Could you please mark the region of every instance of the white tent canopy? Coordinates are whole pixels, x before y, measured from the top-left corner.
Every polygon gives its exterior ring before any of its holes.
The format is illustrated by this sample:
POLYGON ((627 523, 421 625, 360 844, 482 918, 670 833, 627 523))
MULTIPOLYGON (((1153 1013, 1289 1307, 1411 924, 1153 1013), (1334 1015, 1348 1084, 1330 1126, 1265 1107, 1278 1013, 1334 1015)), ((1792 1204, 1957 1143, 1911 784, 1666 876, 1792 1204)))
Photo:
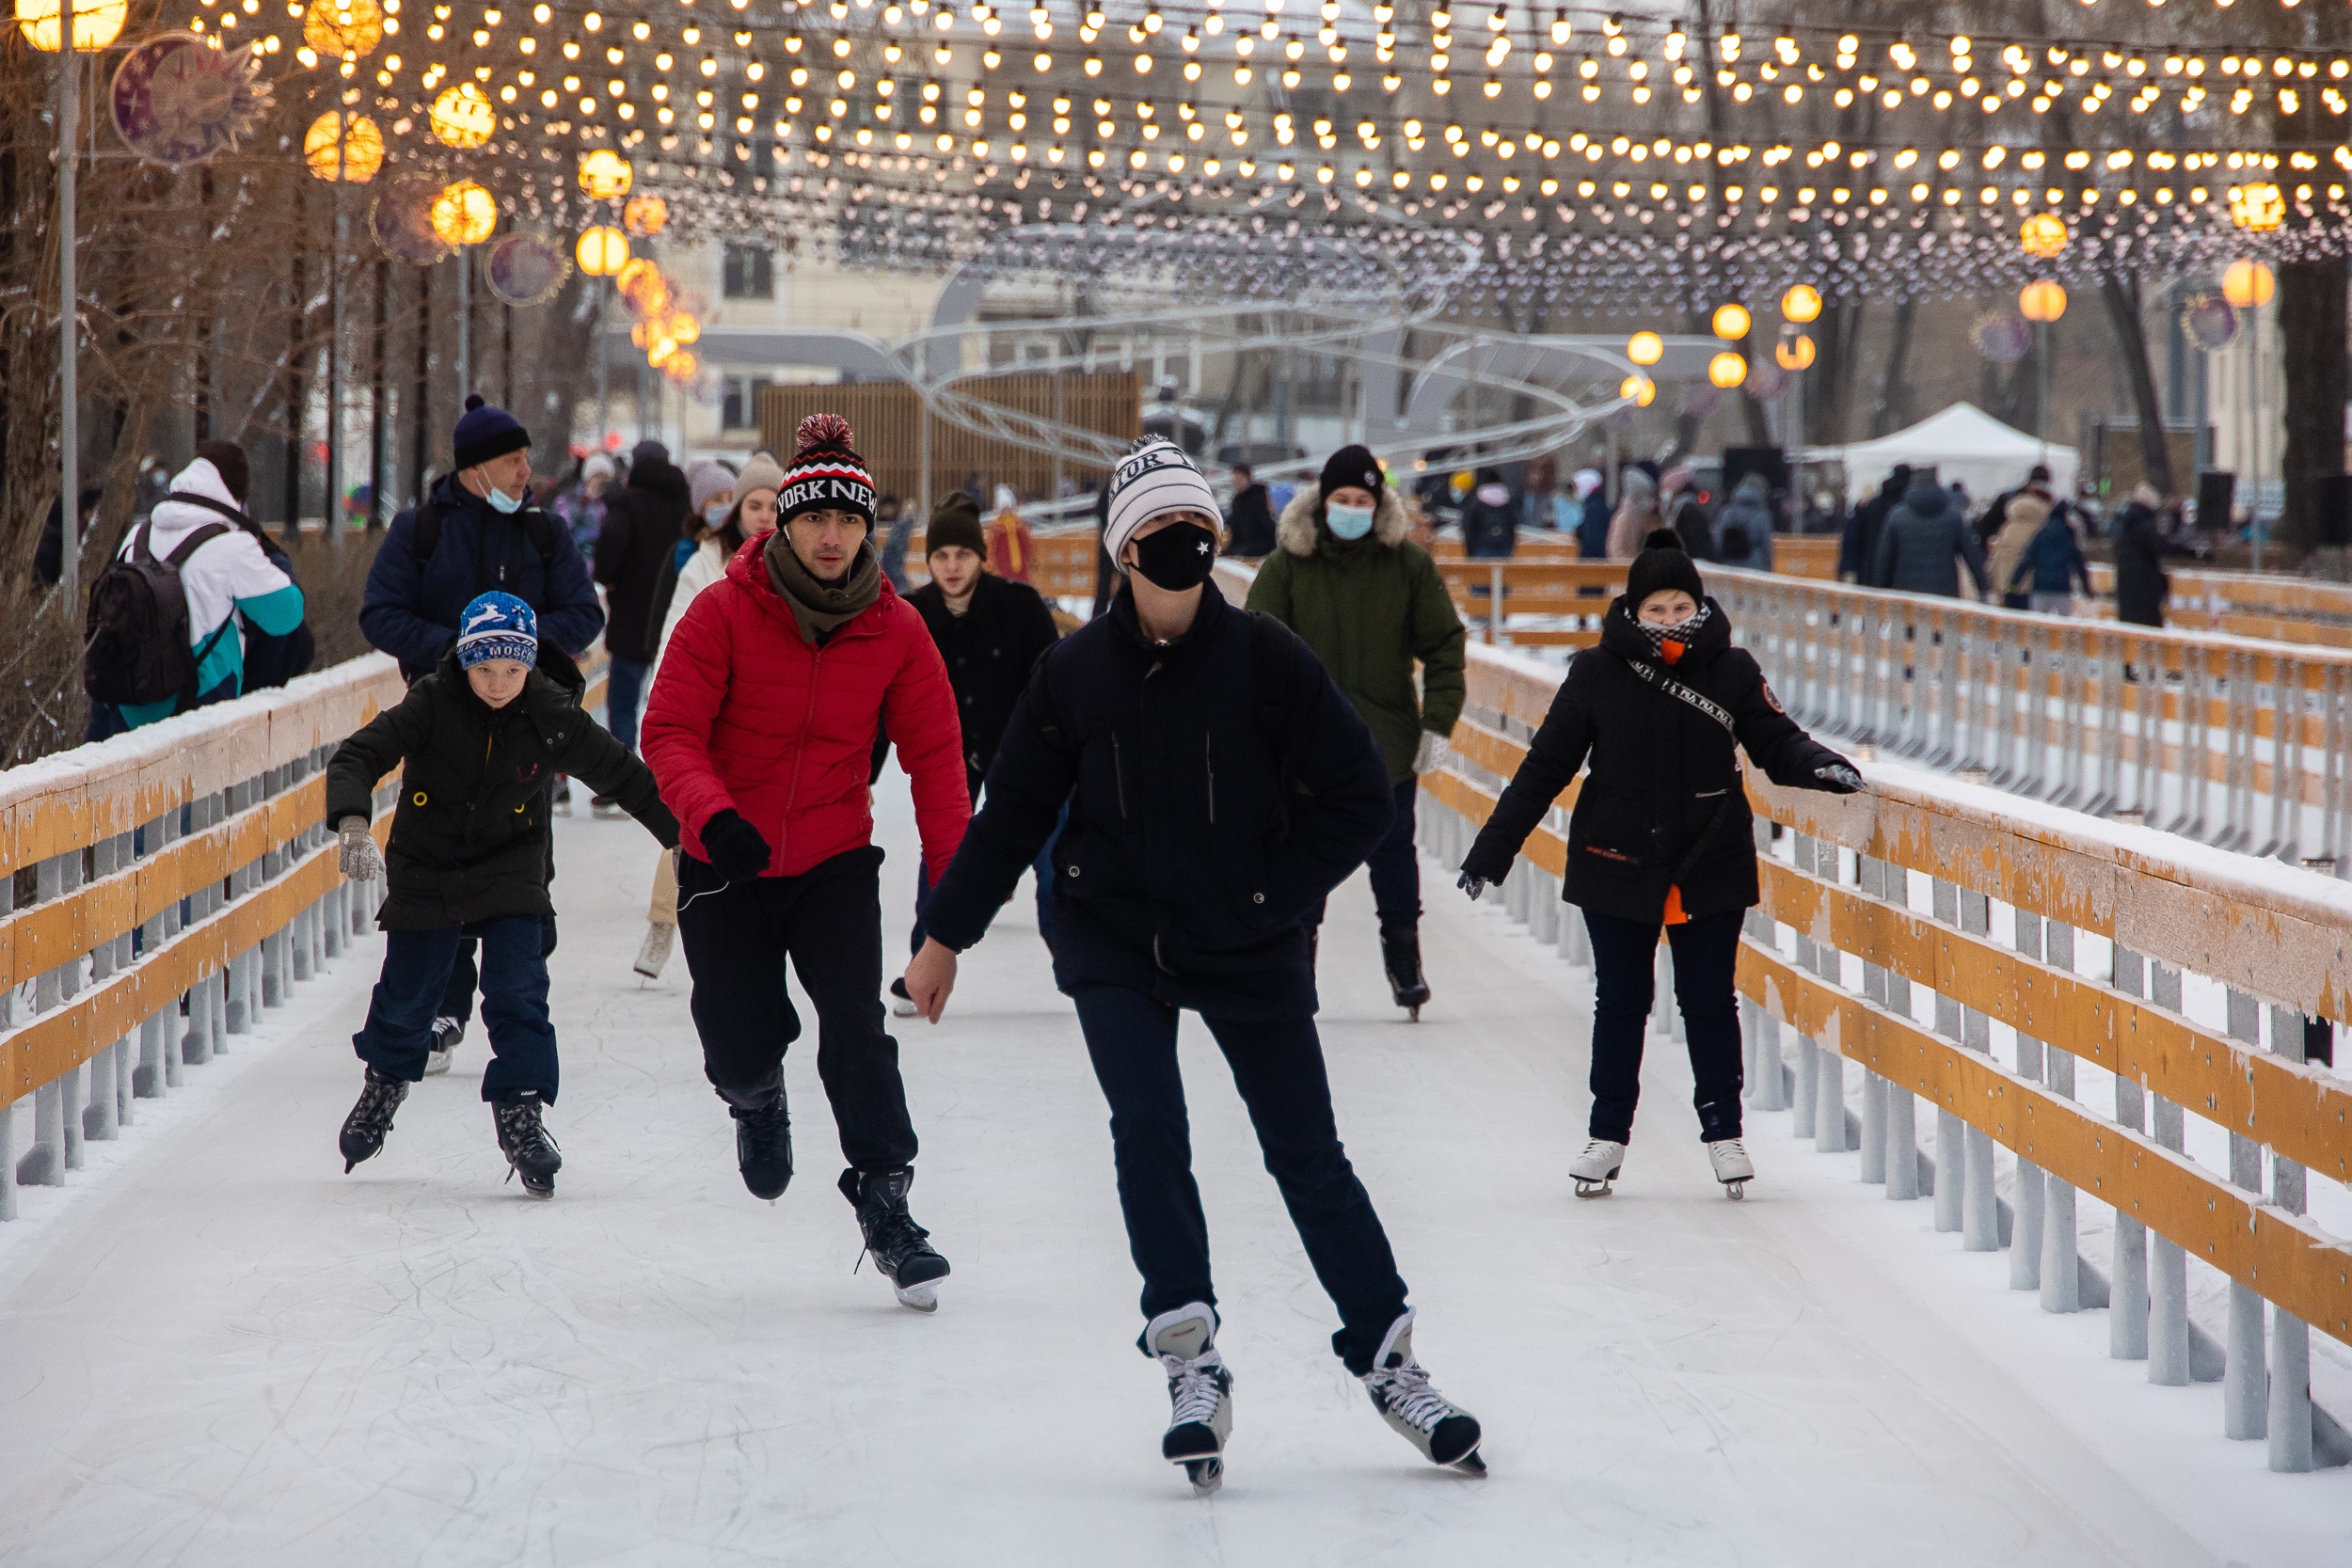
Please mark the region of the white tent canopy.
POLYGON ((2035 463, 2048 466, 2057 495, 2072 496, 2078 468, 2077 449, 2047 442, 1998 421, 1967 402, 1959 402, 1910 427, 1872 440, 1834 447, 1809 449, 1803 454, 1805 464, 1842 463, 1847 473, 1849 498, 1856 499, 1877 487, 1897 465, 1933 466, 1942 483, 1963 482, 1971 498, 1979 501, 2021 484, 2035 463))

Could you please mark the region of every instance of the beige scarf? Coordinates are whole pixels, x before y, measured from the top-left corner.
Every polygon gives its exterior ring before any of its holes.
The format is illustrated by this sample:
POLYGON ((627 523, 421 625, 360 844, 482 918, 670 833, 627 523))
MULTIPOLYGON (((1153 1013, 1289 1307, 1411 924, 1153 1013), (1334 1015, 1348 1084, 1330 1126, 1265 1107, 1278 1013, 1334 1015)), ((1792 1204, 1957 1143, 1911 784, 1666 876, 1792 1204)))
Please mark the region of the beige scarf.
POLYGON ((783 528, 772 532, 762 554, 771 586, 791 611, 803 642, 813 644, 818 637, 834 631, 879 600, 882 578, 879 559, 869 542, 862 544, 850 568, 838 582, 828 584, 816 579, 793 550, 783 528))

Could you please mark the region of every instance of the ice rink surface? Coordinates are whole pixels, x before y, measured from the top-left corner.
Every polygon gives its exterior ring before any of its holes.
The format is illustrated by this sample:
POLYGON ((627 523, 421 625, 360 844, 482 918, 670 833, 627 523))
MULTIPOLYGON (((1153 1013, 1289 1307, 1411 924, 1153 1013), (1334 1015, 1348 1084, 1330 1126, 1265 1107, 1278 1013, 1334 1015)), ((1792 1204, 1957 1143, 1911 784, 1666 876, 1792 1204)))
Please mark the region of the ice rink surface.
MULTIPOLYGON (((485 1051, 476 1024, 452 1074, 418 1087, 380 1159, 344 1176, 334 1138, 361 1077, 350 1050, 380 946, 370 938, 111 1146, 67 1190, 28 1190, 25 1221, 0 1228, 0 1561, 10 1565, 739 1564, 2280 1564, 2352 1561, 2352 1475, 2270 1476, 2261 1444, 2221 1441, 2219 1388, 2151 1389, 2142 1365, 2106 1360, 2106 1314, 2054 1319, 2005 1287, 2007 1263, 1931 1232, 1929 1203, 1891 1204, 1772 1115, 1750 1119, 1759 1180, 1734 1205, 1706 1179, 1677 1049, 1653 1039, 1640 1138, 1615 1197, 1579 1202, 1565 1171, 1581 1141, 1589 979, 1427 868, 1429 1007, 1416 1027, 1388 1004, 1362 878, 1342 892, 1323 942, 1324 1031, 1343 1134, 1391 1233, 1421 1315, 1416 1346, 1441 1387, 1485 1421, 1488 1480, 1433 1470, 1382 1425, 1327 1346, 1334 1317, 1306 1267, 1215 1048, 1188 1020, 1184 1050, 1238 1410, 1224 1493, 1201 1503, 1156 1452, 1168 1408, 1159 1370, 1135 1353, 1136 1287, 1115 1205, 1105 1118, 1069 1006, 1053 989, 1026 889, 971 956, 946 1023, 895 1023, 923 1150, 912 1203, 955 1267, 936 1318, 905 1311, 859 1256, 809 1037, 788 1060, 800 1176, 774 1207, 747 1196, 734 1169, 731 1124, 701 1076, 682 954, 653 986, 630 974, 655 849, 633 822, 560 822, 555 1010, 566 1076, 550 1125, 567 1160, 553 1203, 528 1202, 505 1177, 477 1082, 485 1051)), ((899 951, 914 878, 911 814, 895 767, 882 786, 891 951, 899 951)))

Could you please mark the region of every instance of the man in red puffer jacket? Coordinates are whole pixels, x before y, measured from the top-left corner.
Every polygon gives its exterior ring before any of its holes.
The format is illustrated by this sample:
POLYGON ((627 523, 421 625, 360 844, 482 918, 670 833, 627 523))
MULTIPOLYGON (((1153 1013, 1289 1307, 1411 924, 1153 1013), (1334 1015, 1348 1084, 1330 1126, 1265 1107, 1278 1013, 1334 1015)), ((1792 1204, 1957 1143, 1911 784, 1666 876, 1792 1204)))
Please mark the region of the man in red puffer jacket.
POLYGON ((781 1059, 801 1027, 786 990, 787 958, 818 1012, 818 1066, 849 1164, 838 1186, 856 1211, 867 1250, 907 1305, 929 1312, 948 1268, 907 1211, 915 1147, 893 1038, 884 1031, 878 875, 883 853, 871 843, 870 761, 877 728, 886 728, 911 778, 925 862, 935 880, 955 854, 970 815, 955 694, 922 617, 889 586, 868 536, 876 509, 872 483, 844 420, 818 414, 803 420, 778 496, 779 528, 742 546, 721 580, 699 594, 671 637, 642 727, 642 752, 681 829, 678 928, 692 979, 691 1007, 711 1081, 738 1124, 739 1166, 753 1195, 774 1200, 793 1171, 781 1059))

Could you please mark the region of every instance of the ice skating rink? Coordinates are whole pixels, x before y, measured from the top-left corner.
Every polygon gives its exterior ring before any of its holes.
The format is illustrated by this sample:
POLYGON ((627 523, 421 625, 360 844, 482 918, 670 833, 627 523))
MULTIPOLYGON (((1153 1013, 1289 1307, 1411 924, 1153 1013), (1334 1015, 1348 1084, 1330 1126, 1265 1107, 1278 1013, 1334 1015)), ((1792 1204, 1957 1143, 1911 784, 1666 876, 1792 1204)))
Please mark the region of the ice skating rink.
MULTIPOLYGON (((1489 1480, 1433 1470, 1382 1425, 1327 1348, 1332 1315, 1305 1265, 1213 1046, 1186 1023, 1197 1159, 1216 1248, 1238 1415, 1224 1493, 1204 1504, 1156 1454, 1167 1408, 1159 1370, 1135 1353, 1136 1286, 1115 1206, 1105 1118, 1069 1006, 1053 990, 1026 888, 965 967, 946 1022, 897 1024, 923 1151, 913 1202, 955 1268, 936 1318, 902 1310, 859 1255, 810 1039, 788 1061, 801 1175, 774 1207, 747 1196, 734 1170, 731 1123, 702 1080, 682 957, 652 986, 631 974, 654 849, 633 822, 560 822, 555 1010, 566 1076, 550 1125, 567 1160, 552 1204, 508 1185, 476 1082, 485 1051, 476 1029, 454 1074, 419 1086, 380 1159, 345 1177, 334 1138, 360 1078, 350 1050, 380 948, 371 938, 110 1145, 66 1189, 27 1189, 23 1222, 0 1227, 0 1563, 62 1565, 774 1564, 2311 1564, 2352 1560, 2352 1475, 2270 1476, 2261 1444, 2222 1441, 2219 1387, 2149 1388, 2143 1364, 2107 1361, 2104 1312, 2055 1319, 2006 1286, 2006 1261, 1931 1232, 1929 1203, 1892 1204, 1771 1114, 1749 1125, 1759 1177, 1745 1204, 1725 1202, 1707 1178, 1675 1049, 1653 1042, 1640 1138, 1615 1197, 1578 1202, 1565 1172, 1581 1139, 1589 979, 1426 869, 1432 1006, 1417 1028, 1388 1005, 1362 879, 1342 892, 1323 943, 1324 1030, 1343 1129, 1414 1288, 1422 1359, 1486 1424, 1489 1480)), ((914 879, 911 817, 895 766, 882 786, 894 951, 914 879)))

